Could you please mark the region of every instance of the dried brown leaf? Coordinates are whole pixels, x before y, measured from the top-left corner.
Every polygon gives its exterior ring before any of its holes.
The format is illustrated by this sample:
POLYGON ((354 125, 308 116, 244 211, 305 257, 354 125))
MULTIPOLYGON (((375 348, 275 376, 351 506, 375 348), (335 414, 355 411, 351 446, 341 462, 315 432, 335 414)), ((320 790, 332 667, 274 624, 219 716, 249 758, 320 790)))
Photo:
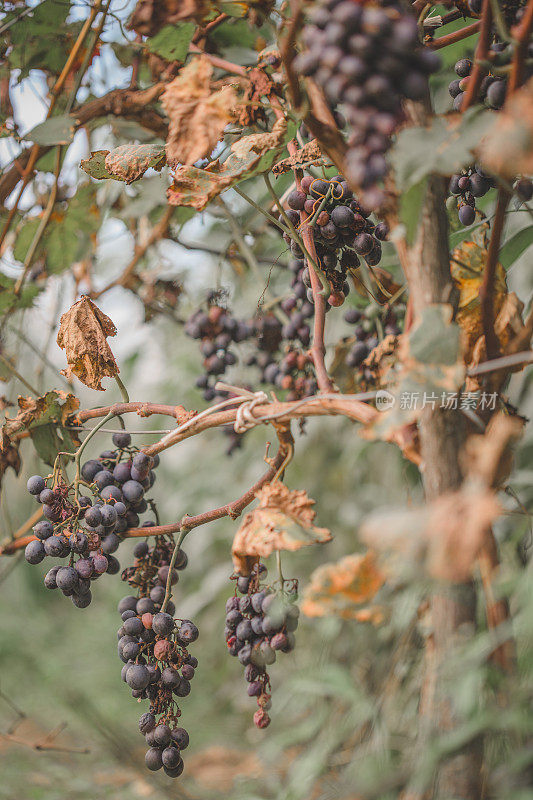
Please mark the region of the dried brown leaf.
POLYGON ((466 467, 469 475, 479 480, 486 486, 497 488, 502 486, 511 473, 513 461, 513 446, 522 436, 524 425, 524 420, 500 412, 491 419, 484 435, 472 435, 466 440, 465 457, 466 467))
POLYGON ((493 491, 469 484, 457 492, 446 494, 426 506, 412 510, 400 510, 372 515, 363 524, 359 532, 360 539, 381 555, 380 562, 387 573, 397 574, 406 569, 416 571, 422 569, 433 578, 450 582, 464 582, 470 580, 477 557, 485 543, 491 525, 501 512, 501 507, 493 491))
POLYGON ((164 25, 173 24, 184 20, 193 19, 200 23, 216 7, 208 0, 138 0, 138 1, 127 24, 128 28, 144 36, 154 36, 164 25))
POLYGON ((295 551, 312 544, 329 542, 332 536, 328 529, 316 527, 313 523, 316 513, 312 507, 315 501, 309 498, 304 490, 289 490, 283 483, 275 482, 262 487, 256 495, 259 502, 258 507, 246 514, 235 536, 232 548, 232 552, 235 569, 242 574, 248 574, 252 564, 258 557, 266 557, 275 551, 285 550, 295 551))
POLYGON ((313 572, 303 597, 302 610, 307 616, 318 617, 334 615, 346 619, 355 619, 359 621, 371 621, 378 624, 383 618, 383 611, 377 607, 362 607, 371 601, 385 581, 385 577, 376 564, 374 554, 370 551, 365 554, 348 555, 337 562, 322 565, 313 572))
POLYGON ((21 460, 18 448, 18 445, 8 444, 5 446, 0 448, 0 485, 4 475, 8 468, 12 468, 17 476, 20 472, 21 466, 21 460))
POLYGON ((113 323, 88 297, 84 296, 78 301, 61 317, 57 343, 65 352, 69 369, 62 372, 69 378, 73 373, 86 385, 93 389, 104 391, 101 381, 103 377, 114 377, 120 372, 106 337, 116 335, 116 329, 113 323))
POLYGON ((281 160, 272 167, 272 172, 277 175, 280 175, 291 171, 295 168, 306 168, 310 166, 326 166, 330 164, 330 160, 324 156, 316 139, 312 139, 293 155, 281 160))
POLYGON ((209 156, 222 137, 225 127, 234 117, 234 109, 237 103, 237 96, 233 87, 225 86, 215 91, 211 91, 212 64, 206 57, 202 56, 191 61, 167 87, 161 98, 162 105, 170 121, 166 149, 168 161, 174 165, 179 163, 189 165, 202 158, 209 156))
POLYGON ((275 87, 271 78, 265 70, 255 66, 248 71, 248 81, 237 114, 237 123, 248 128, 259 120, 266 120, 266 114, 263 105, 263 97, 269 98, 275 87))

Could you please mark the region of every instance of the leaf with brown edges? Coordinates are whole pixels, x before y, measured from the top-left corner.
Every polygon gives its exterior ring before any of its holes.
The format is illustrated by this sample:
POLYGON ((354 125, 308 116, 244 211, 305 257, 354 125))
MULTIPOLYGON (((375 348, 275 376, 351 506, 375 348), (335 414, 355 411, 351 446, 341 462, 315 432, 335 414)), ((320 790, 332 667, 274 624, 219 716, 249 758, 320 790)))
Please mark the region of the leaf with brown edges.
POLYGON ((259 502, 258 507, 246 514, 235 536, 232 548, 233 561, 236 570, 242 574, 248 574, 254 561, 259 557, 265 558, 275 551, 296 551, 305 546, 331 541, 332 535, 328 529, 316 527, 313 522, 316 514, 312 507, 315 501, 309 498, 304 490, 290 490, 282 483, 276 482, 262 487, 256 495, 259 502))
POLYGON ((217 160, 208 165, 204 170, 191 166, 180 166, 174 172, 174 181, 167 191, 169 205, 182 206, 190 206, 200 211, 207 207, 208 203, 229 187, 256 174, 267 171, 285 144, 287 132, 287 122, 283 119, 278 119, 270 133, 254 134, 243 138, 233 144, 228 158, 222 163, 217 160))
POLYGON ((114 377, 120 372, 106 337, 117 335, 113 322, 85 295, 78 301, 61 317, 57 343, 65 351, 69 369, 62 372, 69 378, 73 373, 86 385, 93 389, 104 391, 101 381, 103 377, 114 377))

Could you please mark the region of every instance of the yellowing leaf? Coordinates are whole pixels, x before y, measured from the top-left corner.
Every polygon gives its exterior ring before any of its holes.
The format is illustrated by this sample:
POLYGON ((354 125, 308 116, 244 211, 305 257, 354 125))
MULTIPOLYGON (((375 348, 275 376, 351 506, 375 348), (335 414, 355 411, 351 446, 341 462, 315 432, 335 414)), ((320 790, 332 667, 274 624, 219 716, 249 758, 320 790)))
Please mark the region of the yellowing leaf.
POLYGON ((104 391, 101 381, 102 377, 114 377, 119 371, 106 337, 116 335, 116 329, 113 323, 88 297, 84 296, 78 301, 61 317, 57 343, 65 351, 69 369, 63 372, 68 377, 74 373, 83 383, 91 388, 104 391))
POLYGON ((383 618, 383 611, 377 607, 362 607, 374 598, 384 582, 384 576, 377 567, 373 553, 369 551, 365 554, 357 554, 349 555, 334 563, 325 564, 314 571, 303 596, 302 612, 311 617, 336 616, 346 619, 355 619, 359 621, 369 621, 378 624, 383 618))
POLYGON ((329 542, 332 537, 329 529, 316 527, 313 523, 316 513, 312 507, 315 501, 309 498, 305 491, 296 490, 292 491, 280 482, 265 485, 256 495, 259 501, 259 506, 245 516, 235 536, 232 548, 232 552, 235 569, 242 574, 248 574, 253 563, 259 557, 268 557, 272 552, 282 550, 295 551, 312 544, 329 542))
MULTIPOLYGON (((464 358, 466 364, 471 364, 473 349, 477 341, 483 332, 479 292, 483 279, 483 275, 487 257, 487 249, 483 240, 481 244, 473 241, 465 241, 452 251, 451 264, 451 272, 454 283, 459 292, 459 301, 456 319, 465 335, 464 358)), ((506 274, 501 264, 497 264, 495 276, 494 293, 494 306, 495 314, 499 313, 507 293, 506 274)))
POLYGON ((206 57, 200 57, 192 60, 166 88, 161 99, 162 105, 170 120, 166 151, 170 164, 192 164, 199 159, 209 156, 222 137, 225 127, 234 117, 233 110, 237 102, 237 95, 232 86, 225 86, 215 92, 211 92, 212 65, 206 57))

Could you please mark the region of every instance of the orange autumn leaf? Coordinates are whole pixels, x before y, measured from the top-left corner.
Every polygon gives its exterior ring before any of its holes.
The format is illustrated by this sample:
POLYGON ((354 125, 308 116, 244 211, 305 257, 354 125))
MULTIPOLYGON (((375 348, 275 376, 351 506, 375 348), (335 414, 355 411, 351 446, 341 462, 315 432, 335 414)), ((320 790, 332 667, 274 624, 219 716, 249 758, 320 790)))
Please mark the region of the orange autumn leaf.
POLYGON ((312 507, 315 501, 309 498, 304 490, 290 490, 282 483, 276 482, 262 487, 256 495, 259 502, 258 507, 246 514, 235 536, 232 548, 232 553, 235 569, 242 574, 248 574, 254 561, 259 557, 267 557, 273 552, 282 550, 295 551, 312 544, 329 542, 333 536, 328 529, 316 527, 313 523, 316 513, 312 507))
POLYGON ((363 607, 373 599, 385 580, 384 576, 377 567, 373 553, 370 551, 365 554, 351 554, 336 562, 323 565, 314 571, 305 592, 302 607, 302 612, 311 617, 333 616, 378 624, 383 620, 383 611, 377 607, 363 607))

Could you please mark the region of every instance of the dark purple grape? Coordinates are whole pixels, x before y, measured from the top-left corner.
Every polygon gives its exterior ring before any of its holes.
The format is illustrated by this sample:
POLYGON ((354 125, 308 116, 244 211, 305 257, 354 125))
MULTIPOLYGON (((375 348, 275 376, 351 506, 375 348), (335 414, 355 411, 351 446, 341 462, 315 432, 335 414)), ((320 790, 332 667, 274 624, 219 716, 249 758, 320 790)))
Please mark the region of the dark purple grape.
MULTIPOLYGON (((133 689, 138 690, 142 690, 146 688, 150 681, 150 674, 145 665, 139 664, 135 664, 130 667, 126 674, 126 683, 133 689)), ((125 653, 127 645, 124 649, 124 653, 125 653)))
POLYGON ((38 475, 34 475, 28 479, 27 484, 27 489, 29 493, 35 496, 40 495, 46 487, 45 481, 42 477, 38 475))
POLYGON ((109 470, 101 470, 96 474, 94 478, 94 482, 97 486, 99 490, 101 490, 108 486, 112 485, 114 480, 113 475, 109 470))
POLYGON ((124 483, 122 487, 122 493, 127 502, 135 504, 139 502, 144 494, 144 490, 141 484, 137 481, 129 480, 124 483))
POLYGON ((90 589, 82 594, 77 593, 73 593, 71 599, 74 605, 78 608, 82 609, 87 607, 91 604, 92 598, 92 594, 90 589))
POLYGON ((171 730, 171 736, 172 740, 176 745, 180 751, 186 749, 189 743, 189 733, 183 728, 179 727, 171 730))
POLYGON ((92 483, 97 473, 102 470, 102 466, 100 462, 94 459, 86 462, 82 465, 81 470, 81 474, 84 480, 88 482, 88 483, 92 483))
POLYGON ((168 725, 160 724, 154 730, 154 739, 158 747, 166 747, 170 743, 171 739, 171 731, 168 725))
POLYGON ((464 226, 468 226, 472 224, 475 220, 475 210, 472 206, 468 205, 462 205, 458 212, 459 220, 464 226))
POLYGON ((153 713, 147 712, 140 717, 139 722, 139 729, 142 734, 146 734, 150 731, 153 730, 156 724, 156 719, 153 713))
POLYGON ((159 748, 155 747, 151 747, 145 754, 145 764, 148 769, 152 771, 156 771, 160 769, 163 765, 162 758, 162 752, 159 748))
POLYGON ((57 573, 61 566, 58 565, 51 568, 46 574, 44 578, 44 584, 46 588, 51 589, 57 589, 56 577, 57 573))
POLYGON ((122 449, 129 447, 131 444, 131 435, 124 431, 119 433, 113 433, 112 438, 113 443, 117 448, 122 449))
POLYGON ((169 769, 174 770, 178 767, 183 763, 180 753, 177 747, 169 746, 163 750, 161 756, 163 765, 169 769))
MULTIPOLYGON (((172 633, 174 626, 174 619, 167 613, 163 612, 159 612, 154 615, 152 622, 152 630, 158 635, 165 637, 172 633)), ((190 640, 194 642, 194 639, 190 640)))
POLYGON ((45 504, 49 505, 53 503, 55 497, 54 493, 51 489, 45 488, 39 495, 39 501, 41 504, 45 504))
POLYGON ((120 600, 118 604, 118 611, 121 615, 124 611, 129 610, 136 611, 136 606, 138 601, 136 597, 130 596, 126 596, 120 600))
POLYGON ((63 590, 75 590, 78 583, 78 573, 73 567, 67 566, 59 569, 56 575, 56 583, 58 587, 63 590))
POLYGON ((48 521, 43 520, 35 524, 33 531, 35 535, 36 535, 38 539, 43 540, 47 539, 53 535, 54 528, 52 524, 48 521))

